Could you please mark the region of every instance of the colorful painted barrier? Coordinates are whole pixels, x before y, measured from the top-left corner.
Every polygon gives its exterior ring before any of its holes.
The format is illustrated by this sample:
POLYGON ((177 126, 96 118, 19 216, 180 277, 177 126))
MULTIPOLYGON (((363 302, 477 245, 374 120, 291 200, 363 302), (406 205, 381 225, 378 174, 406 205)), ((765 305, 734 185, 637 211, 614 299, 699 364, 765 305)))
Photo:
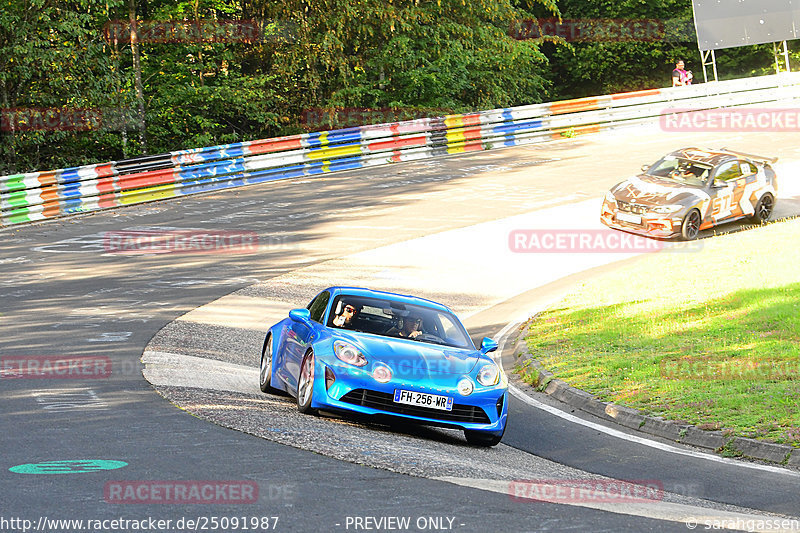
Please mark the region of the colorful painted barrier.
POLYGON ((800 72, 683 87, 658 89, 399 122, 357 127, 180 151, 60 170, 0 176, 0 223, 5 226, 198 193, 302 176, 312 176, 339 171, 460 153, 540 142, 565 135, 585 133, 655 121, 675 108, 698 110, 800 99, 800 72))

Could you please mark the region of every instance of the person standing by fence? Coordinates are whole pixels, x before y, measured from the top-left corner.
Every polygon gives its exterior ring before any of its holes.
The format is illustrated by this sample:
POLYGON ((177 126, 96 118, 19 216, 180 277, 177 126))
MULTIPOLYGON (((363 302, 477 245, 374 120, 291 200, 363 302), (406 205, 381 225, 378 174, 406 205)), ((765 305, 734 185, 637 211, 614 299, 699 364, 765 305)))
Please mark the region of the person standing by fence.
POLYGON ((675 68, 672 72, 672 87, 690 85, 692 81, 692 77, 691 71, 684 70, 684 60, 677 60, 675 68))

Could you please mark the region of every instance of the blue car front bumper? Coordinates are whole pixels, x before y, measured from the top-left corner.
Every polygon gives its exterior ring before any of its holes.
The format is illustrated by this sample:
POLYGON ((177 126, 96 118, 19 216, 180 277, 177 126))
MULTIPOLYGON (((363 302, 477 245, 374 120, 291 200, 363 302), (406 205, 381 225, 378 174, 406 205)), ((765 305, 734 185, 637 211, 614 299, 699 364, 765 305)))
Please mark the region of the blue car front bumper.
POLYGON ((374 417, 398 417, 423 424, 484 432, 499 435, 503 433, 507 418, 507 388, 503 383, 487 388, 473 381, 474 390, 470 395, 462 396, 457 389, 458 382, 468 376, 456 374, 427 373, 423 376, 406 376, 402 379, 395 378, 386 383, 380 383, 372 377, 369 367, 361 368, 335 362, 330 364, 317 358, 312 406, 317 409, 352 412, 374 417), (448 411, 434 408, 409 405, 393 401, 397 389, 453 398, 452 409, 448 411))

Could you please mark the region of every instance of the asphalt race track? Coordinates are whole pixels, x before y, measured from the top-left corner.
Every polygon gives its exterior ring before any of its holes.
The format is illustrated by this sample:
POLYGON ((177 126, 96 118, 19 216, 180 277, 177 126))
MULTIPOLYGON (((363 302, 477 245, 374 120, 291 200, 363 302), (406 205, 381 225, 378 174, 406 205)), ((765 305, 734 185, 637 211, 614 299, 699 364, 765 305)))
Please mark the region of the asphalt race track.
POLYGON ((547 397, 520 390, 511 402, 511 421, 502 444, 489 450, 468 446, 459 432, 426 428, 377 426, 352 420, 299 416, 289 399, 259 394, 255 378, 263 331, 289 307, 304 305, 327 281, 350 280, 432 296, 457 309, 475 338, 507 331, 506 325, 552 301, 588 270, 602 270, 629 256, 587 257, 566 267, 564 258, 537 254, 520 263, 490 260, 505 244, 489 237, 535 222, 549 228, 584 227, 595 219, 601 197, 610 186, 666 152, 687 145, 723 146, 779 157, 780 196, 774 217, 800 215, 800 175, 793 172, 800 154, 792 134, 676 135, 645 128, 633 131, 263 185, 0 230, 0 351, 4 372, 2 377, 0 531, 122 531, 148 529, 110 520, 163 520, 157 531, 375 531, 687 531, 685 519, 717 519, 760 516, 800 516, 800 475, 793 469, 710 459, 681 445, 635 443, 555 415, 534 405, 559 406, 547 397), (106 251, 108 232, 146 229, 247 231, 259 234, 257 254, 119 254, 106 251), (535 502, 510 496, 515 480, 610 479, 656 481, 666 490, 662 502, 640 505, 535 502), (12 379, 6 362, 43 356, 96 356, 95 372, 58 379, 12 379), (219 485, 224 482, 247 491, 218 490, 198 503, 170 503, 153 492, 135 502, 117 498, 121 486, 219 485), (56 524, 55 520, 107 520, 98 524, 56 524), (49 474, 17 473, 28 463, 49 474), (432 277, 439 268, 450 282, 432 277))

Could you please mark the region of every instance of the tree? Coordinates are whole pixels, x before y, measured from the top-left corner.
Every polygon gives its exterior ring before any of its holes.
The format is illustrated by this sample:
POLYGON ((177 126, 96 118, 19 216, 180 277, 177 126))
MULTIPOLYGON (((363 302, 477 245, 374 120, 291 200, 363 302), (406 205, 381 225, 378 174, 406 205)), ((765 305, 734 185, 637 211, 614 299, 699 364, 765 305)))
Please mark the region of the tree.
MULTIPOLYGON (((95 0, 10 0, 0 12, 0 104, 3 109, 3 126, 0 139, 0 175, 67 161, 86 161, 103 153, 94 146, 114 144, 106 132, 98 131, 98 120, 87 121, 93 130, 82 136, 79 142, 68 142, 76 137, 74 131, 56 126, 45 129, 29 129, 28 119, 39 120, 44 113, 54 113, 62 118, 115 106, 111 59, 97 30, 106 16, 106 2, 100 3, 95 0)), ((110 6, 119 0, 109 0, 110 6)))
MULTIPOLYGON (((623 24, 630 22, 648 22, 663 31, 649 31, 639 40, 613 37, 602 38, 602 31, 594 33, 601 38, 569 42, 565 45, 544 44, 542 48, 550 63, 551 99, 563 99, 671 86, 671 71, 677 59, 684 59, 687 67, 695 72, 695 84, 702 81, 702 65, 696 41, 691 0, 601 0, 560 0, 559 5, 564 19, 595 24, 602 30, 604 25, 623 24)), ((717 54, 721 78, 726 79, 768 73, 772 55, 768 45, 729 49, 717 54)))
MULTIPOLYGON (((402 108, 407 110, 424 109, 434 114, 496 107, 541 101, 544 92, 546 61, 535 42, 514 40, 509 34, 511 23, 525 14, 508 0, 447 0, 429 1, 407 0, 330 0, 323 2, 292 0, 280 3, 261 0, 246 0, 245 14, 290 27, 294 38, 262 51, 258 58, 282 81, 281 91, 293 95, 286 112, 297 118, 306 109, 315 107, 402 108)), ((547 0, 534 2, 549 13, 555 11, 555 5, 547 0)))

